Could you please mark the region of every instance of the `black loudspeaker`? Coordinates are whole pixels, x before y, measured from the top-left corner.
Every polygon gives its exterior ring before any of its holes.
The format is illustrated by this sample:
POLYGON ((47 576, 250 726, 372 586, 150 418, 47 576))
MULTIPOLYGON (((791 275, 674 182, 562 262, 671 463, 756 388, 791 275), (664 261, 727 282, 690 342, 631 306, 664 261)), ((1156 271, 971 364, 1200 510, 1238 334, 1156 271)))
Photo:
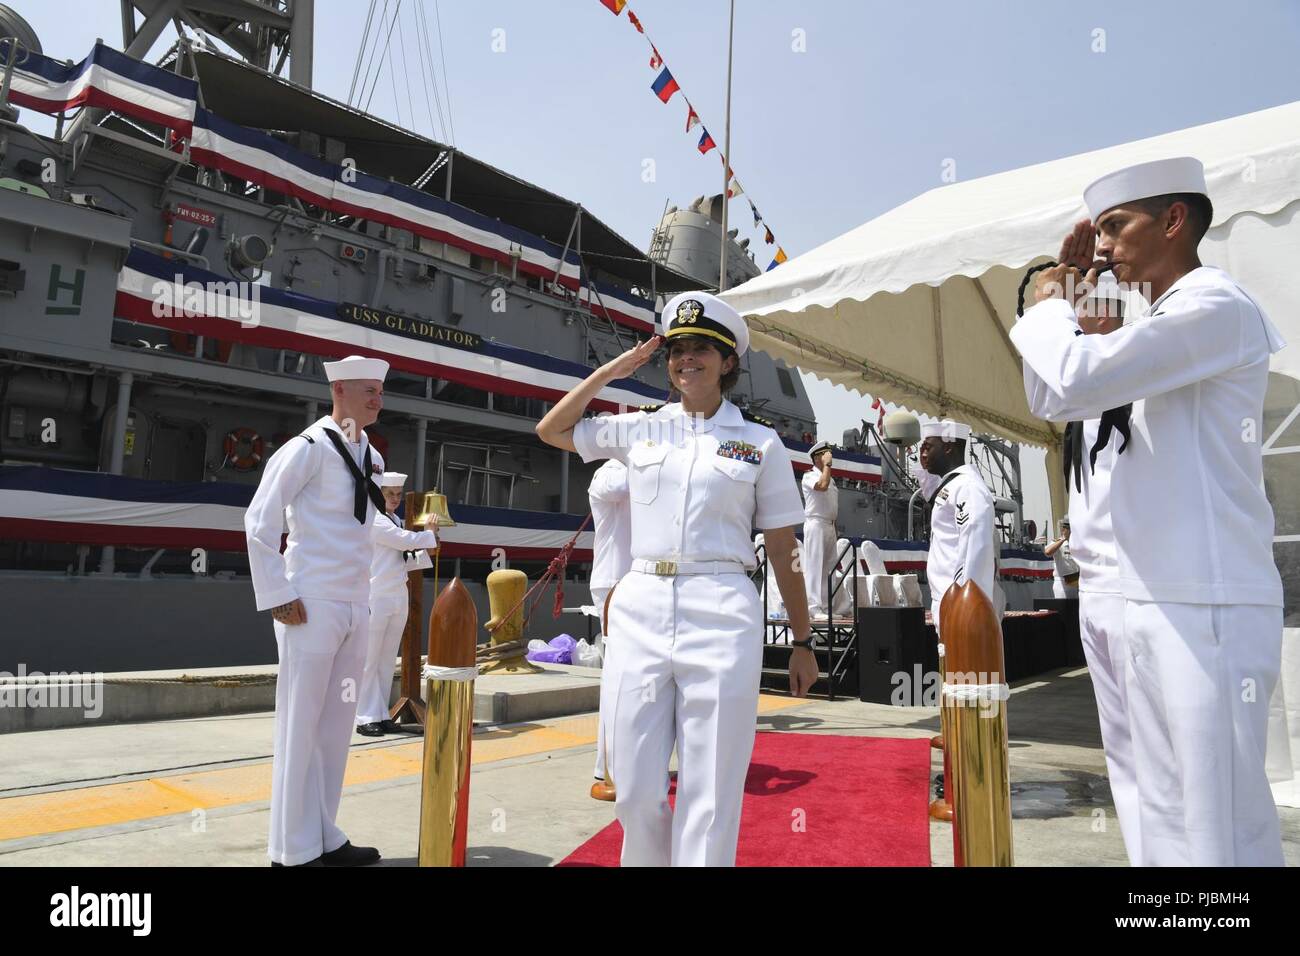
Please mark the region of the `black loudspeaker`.
POLYGON ((1064 638, 1064 666, 1076 667, 1086 665, 1081 638, 1079 620, 1079 600, 1075 598, 1061 599, 1034 599, 1034 610, 1053 610, 1058 612, 1064 638))
POLYGON ((933 630, 926 627, 924 607, 861 607, 857 609, 858 649, 859 700, 878 703, 934 706, 938 702, 924 697, 937 695, 938 665, 937 644, 933 630))

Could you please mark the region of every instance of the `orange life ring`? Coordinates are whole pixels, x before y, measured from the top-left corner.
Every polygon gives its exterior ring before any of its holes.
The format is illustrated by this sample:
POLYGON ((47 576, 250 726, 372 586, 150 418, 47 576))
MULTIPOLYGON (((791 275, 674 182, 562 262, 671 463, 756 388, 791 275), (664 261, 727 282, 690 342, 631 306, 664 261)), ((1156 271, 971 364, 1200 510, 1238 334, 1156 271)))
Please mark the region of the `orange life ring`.
POLYGON ((226 459, 237 471, 249 471, 257 467, 263 459, 264 443, 260 435, 251 428, 241 427, 227 433, 223 442, 223 451, 226 459))

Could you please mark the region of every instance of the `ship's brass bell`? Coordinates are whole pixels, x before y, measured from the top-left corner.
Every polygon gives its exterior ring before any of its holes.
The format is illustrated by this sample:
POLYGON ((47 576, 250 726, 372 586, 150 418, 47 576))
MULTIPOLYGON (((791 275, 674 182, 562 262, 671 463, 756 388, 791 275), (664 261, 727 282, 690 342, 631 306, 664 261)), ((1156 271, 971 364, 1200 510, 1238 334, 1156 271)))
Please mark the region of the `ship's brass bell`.
POLYGON ((422 501, 417 515, 414 521, 415 528, 423 528, 431 516, 437 515, 439 528, 455 527, 457 523, 451 518, 448 509, 446 495, 435 492, 424 492, 422 496, 422 501))

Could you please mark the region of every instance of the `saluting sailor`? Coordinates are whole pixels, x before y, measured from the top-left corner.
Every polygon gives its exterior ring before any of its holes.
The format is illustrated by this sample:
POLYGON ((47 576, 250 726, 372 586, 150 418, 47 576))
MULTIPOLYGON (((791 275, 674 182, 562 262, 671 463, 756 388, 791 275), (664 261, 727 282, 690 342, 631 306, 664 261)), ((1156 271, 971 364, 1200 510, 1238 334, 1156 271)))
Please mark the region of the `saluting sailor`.
POLYGON ((971 431, 969 425, 945 420, 922 423, 921 429, 920 464, 938 480, 931 498, 931 530, 926 571, 930 594, 932 617, 936 632, 942 638, 940 607, 944 595, 952 584, 964 585, 968 580, 975 583, 988 598, 1000 621, 1006 601, 997 579, 997 532, 993 496, 976 468, 965 462, 967 444, 971 431))
POLYGON ((836 562, 836 521, 838 513, 838 491, 831 474, 833 453, 829 441, 819 441, 810 448, 809 454, 813 467, 803 475, 801 483, 804 499, 804 514, 802 552, 802 562, 806 588, 809 598, 809 613, 815 617, 828 617, 828 577, 836 562))
POLYGON ((1281 669, 1282 586, 1272 555, 1273 515, 1263 487, 1260 431, 1270 355, 1286 344, 1256 303, 1226 272, 1200 264, 1197 248, 1214 216, 1201 163, 1192 157, 1142 163, 1102 177, 1083 191, 1089 215, 1067 238, 1059 266, 1040 273, 1033 307, 1014 325, 1010 336, 1031 369, 1060 402, 1059 415, 1085 420, 1132 402, 1129 447, 1117 461, 1109 490, 1129 666, 1128 694, 1139 790, 1141 861, 1144 865, 1283 865, 1279 822, 1264 767, 1268 703, 1281 669), (1072 291, 1085 292, 1105 264, 1123 285, 1144 287, 1151 305, 1142 318, 1108 335, 1078 335, 1072 291))
POLYGON ((613 676, 616 663, 612 655, 615 650, 605 631, 604 613, 606 600, 611 590, 631 567, 631 523, 627 469, 622 462, 610 459, 597 469, 588 488, 588 498, 593 521, 593 562, 590 583, 591 597, 602 632, 602 672, 595 769, 591 797, 612 802, 615 795, 614 787, 608 782, 607 765, 608 744, 607 691, 617 683, 613 676))
POLYGON ((817 678, 817 665, 811 649, 803 579, 794 566, 795 528, 802 520, 802 508, 788 453, 773 429, 747 420, 723 395, 737 381, 739 358, 748 348, 748 328, 733 308, 706 292, 691 292, 671 298, 663 312, 670 382, 681 399, 658 409, 579 421, 587 405, 607 384, 630 375, 649 359, 661 341, 655 336, 600 368, 553 407, 536 430, 546 443, 580 453, 585 462, 608 457, 628 464, 632 569, 617 585, 607 605, 611 644, 615 644, 617 686, 611 696, 612 768, 617 791, 616 812, 625 832, 622 865, 734 865, 744 784, 754 740, 764 630, 759 594, 746 574, 756 566, 751 531, 762 529, 796 639, 790 665, 791 693, 802 697, 817 678), (675 742, 679 754, 676 813, 667 801, 668 767, 675 742))
POLYGON ((392 690, 394 664, 405 628, 409 612, 408 573, 433 566, 430 555, 438 549, 437 516, 431 514, 425 530, 413 531, 404 529, 394 514, 402 502, 402 491, 408 475, 396 472, 383 472, 381 484, 385 509, 376 511, 371 526, 372 555, 370 574, 370 608, 369 639, 358 696, 358 706, 355 720, 357 734, 376 737, 401 730, 389 717, 389 700, 392 690))
MULTIPOLYGON (((1131 865, 1142 865, 1136 759, 1134 755, 1127 692, 1127 653, 1123 630, 1124 596, 1119 590, 1119 574, 1110 503, 1111 476, 1118 459, 1128 449, 1130 408, 1108 410, 1102 417, 1069 422, 1064 429, 1064 466, 1069 503, 1067 530, 1077 571, 1081 639, 1094 691, 1111 792, 1120 829, 1131 865)), ((1085 334, 1108 335, 1123 327, 1123 298, 1113 277, 1080 301, 1077 311, 1080 330, 1085 334)), ((1065 420, 1060 413, 1066 409, 1026 362, 1023 369, 1026 394, 1031 413, 1049 420, 1065 420)))
POLYGON ((379 359, 352 356, 324 364, 333 402, 332 412, 283 445, 269 460, 245 517, 250 566, 258 610, 271 610, 278 653, 269 850, 272 866, 304 865, 357 866, 377 862, 381 856, 375 848, 353 846, 336 823, 356 706, 356 692, 368 641, 371 551, 370 528, 377 500, 382 506, 382 496, 374 479, 383 473, 383 458, 370 445, 363 428, 375 421, 383 405, 383 386, 389 363, 379 359), (287 524, 288 542, 283 556, 280 551, 281 535, 287 524))

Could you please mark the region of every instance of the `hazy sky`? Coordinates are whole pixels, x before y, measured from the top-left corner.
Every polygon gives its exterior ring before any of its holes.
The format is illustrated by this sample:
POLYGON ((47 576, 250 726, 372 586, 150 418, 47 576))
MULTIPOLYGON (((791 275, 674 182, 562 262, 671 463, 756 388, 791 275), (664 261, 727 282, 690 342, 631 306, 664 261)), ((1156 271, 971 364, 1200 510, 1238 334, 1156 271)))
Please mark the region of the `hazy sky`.
MULTIPOLYGON (((942 163, 953 159, 958 179, 972 178, 1287 103, 1300 98, 1300 4, 1291 0, 1249 0, 1231 4, 1189 0, 1098 0, 1083 6, 1043 0, 933 0, 924 3, 736 0, 731 167, 791 258, 931 188, 939 187, 942 163), (1104 31, 1104 52, 1095 52, 1097 30, 1104 31)), ((369 111, 445 141, 451 135, 429 100, 418 51, 417 6, 425 12, 442 101, 459 149, 576 201, 643 249, 666 203, 682 204, 722 188, 718 152, 702 157, 695 149, 700 129, 685 133, 686 105, 680 92, 665 106, 652 94, 648 44, 623 15, 615 19, 597 0, 402 0, 396 30, 369 111)), ((720 147, 723 141, 728 3, 723 0, 631 0, 634 11, 720 147)), ((117 0, 7 0, 33 26, 49 56, 80 59, 97 36, 120 47, 121 27, 117 0)), ((370 4, 364 0, 317 0, 315 85, 324 94, 347 100, 370 4)), ((867 413, 870 401, 806 378, 822 436, 834 440, 867 413)), ((1026 516, 1042 521, 1049 511, 1040 454, 1025 451, 1026 516)), ((737 201, 732 216, 765 267, 773 249, 752 226, 748 205, 737 201)), ((175 38, 169 28, 156 53, 175 38)), ((399 3, 388 0, 389 22, 399 3)))

